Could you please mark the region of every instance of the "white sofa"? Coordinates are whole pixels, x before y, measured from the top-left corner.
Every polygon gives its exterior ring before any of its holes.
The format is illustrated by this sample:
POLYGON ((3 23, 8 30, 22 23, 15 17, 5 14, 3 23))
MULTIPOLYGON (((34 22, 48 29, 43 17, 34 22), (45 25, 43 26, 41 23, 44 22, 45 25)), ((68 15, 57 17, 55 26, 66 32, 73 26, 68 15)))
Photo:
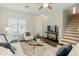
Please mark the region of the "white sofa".
MULTIPOLYGON (((13 47, 17 50, 15 50, 15 54, 12 53, 11 50, 4 47, 0 46, 0 55, 7 56, 24 56, 24 53, 20 44, 20 42, 14 42, 16 43, 11 43, 12 47, 13 47)), ((13 40, 14 40, 14 37, 10 35, 6 35, 6 37, 8 41, 9 42, 6 42, 6 38, 5 40, 4 36, 1 35, 0 38, 0 43, 6 43, 10 42, 9 43, 13 40)))
POLYGON ((16 42, 18 43, 12 43, 11 45, 15 47, 16 51, 15 49, 15 54, 13 55, 18 56, 25 56, 25 55, 22 48, 20 44, 20 42, 16 42))
POLYGON ((14 56, 14 55, 10 50, 5 48, 1 46, 0 47, 0 56, 14 56))
MULTIPOLYGON (((0 46, 0 56, 14 56, 14 54, 8 49, 2 46, 0 46)), ((6 40, 4 36, 2 35, 0 35, 0 43, 6 43, 6 40)))

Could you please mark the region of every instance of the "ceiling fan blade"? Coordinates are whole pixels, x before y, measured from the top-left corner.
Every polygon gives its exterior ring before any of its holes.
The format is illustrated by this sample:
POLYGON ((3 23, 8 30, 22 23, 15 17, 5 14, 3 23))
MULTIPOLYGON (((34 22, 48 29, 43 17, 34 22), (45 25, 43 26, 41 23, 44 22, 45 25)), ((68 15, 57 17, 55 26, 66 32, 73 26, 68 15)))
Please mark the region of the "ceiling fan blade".
POLYGON ((52 8, 49 4, 48 7, 49 9, 53 9, 52 8))
POLYGON ((43 8, 43 6, 40 6, 39 10, 43 8))

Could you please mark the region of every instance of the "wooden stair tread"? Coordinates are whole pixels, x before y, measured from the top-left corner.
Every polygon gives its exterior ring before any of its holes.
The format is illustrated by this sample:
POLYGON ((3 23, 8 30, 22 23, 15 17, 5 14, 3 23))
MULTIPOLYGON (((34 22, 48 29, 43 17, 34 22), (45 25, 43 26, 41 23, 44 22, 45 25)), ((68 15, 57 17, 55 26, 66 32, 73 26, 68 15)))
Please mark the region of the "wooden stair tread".
POLYGON ((78 31, 78 29, 68 29, 67 27, 66 31, 78 31))
POLYGON ((79 21, 79 19, 75 18, 75 20, 73 19, 69 21, 79 21))
POLYGON ((64 33, 64 35, 76 36, 78 36, 79 38, 79 34, 68 33, 64 33))
POLYGON ((67 33, 79 33, 79 31, 64 31, 67 33))
POLYGON ((75 41, 79 41, 79 38, 67 36, 63 36, 64 39, 70 39, 75 41))
POLYGON ((67 26, 78 26, 78 24, 70 24, 67 26))
POLYGON ((71 22, 79 22, 79 20, 77 19, 73 20, 69 21, 71 22))
POLYGON ((68 25, 68 27, 78 27, 78 25, 68 25))
POLYGON ((67 29, 79 29, 76 27, 67 27, 67 29))
POLYGON ((78 27, 67 27, 67 29, 78 29, 78 27))
POLYGON ((69 23, 69 25, 78 25, 79 23, 69 23))
POLYGON ((69 34, 65 33, 64 36, 68 36, 75 37, 79 38, 79 35, 77 34, 69 34))
POLYGON ((62 39, 61 41, 71 43, 76 43, 76 41, 66 39, 62 39))
POLYGON ((68 24, 79 24, 79 20, 78 22, 73 21, 75 22, 71 22, 68 24))
POLYGON ((65 45, 66 44, 71 44, 76 45, 72 43, 62 42, 64 41, 58 43, 65 45))
POLYGON ((78 29, 66 29, 66 31, 78 31, 78 29))
POLYGON ((64 32, 64 34, 74 34, 79 35, 79 33, 77 32, 64 32))

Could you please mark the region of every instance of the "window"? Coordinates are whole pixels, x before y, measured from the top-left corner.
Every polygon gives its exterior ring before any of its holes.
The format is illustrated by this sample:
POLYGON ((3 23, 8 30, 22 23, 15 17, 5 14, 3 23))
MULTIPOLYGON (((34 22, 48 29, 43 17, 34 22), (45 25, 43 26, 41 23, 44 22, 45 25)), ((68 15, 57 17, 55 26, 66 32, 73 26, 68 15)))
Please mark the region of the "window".
POLYGON ((76 7, 73 7, 73 14, 77 13, 76 12, 76 7))
POLYGON ((11 29, 10 34, 15 35, 23 34, 25 32, 26 28, 26 20, 24 19, 10 18, 8 20, 8 27, 12 28, 11 29))

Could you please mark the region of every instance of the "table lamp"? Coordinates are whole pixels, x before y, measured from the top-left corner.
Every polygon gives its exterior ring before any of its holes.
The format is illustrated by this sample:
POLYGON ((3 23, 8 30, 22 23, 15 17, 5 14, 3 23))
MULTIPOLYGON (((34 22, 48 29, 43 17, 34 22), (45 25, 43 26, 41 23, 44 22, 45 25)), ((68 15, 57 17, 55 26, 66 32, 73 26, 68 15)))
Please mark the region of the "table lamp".
POLYGON ((9 27, 5 27, 5 30, 6 34, 10 32, 11 30, 11 28, 9 27))

